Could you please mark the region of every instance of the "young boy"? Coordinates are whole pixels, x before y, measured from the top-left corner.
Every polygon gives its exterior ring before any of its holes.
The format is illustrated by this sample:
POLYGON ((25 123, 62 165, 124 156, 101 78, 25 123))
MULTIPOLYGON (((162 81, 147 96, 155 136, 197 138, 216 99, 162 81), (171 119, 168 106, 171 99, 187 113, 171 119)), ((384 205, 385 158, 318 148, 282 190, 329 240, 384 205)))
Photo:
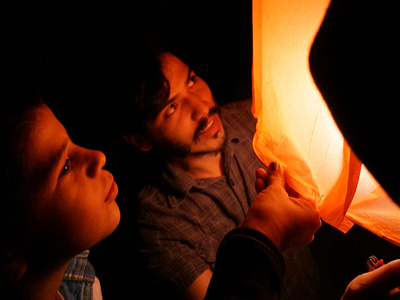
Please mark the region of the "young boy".
MULTIPOLYGON (((45 103, 34 93, 24 95, 18 94, 32 101, 15 102, 16 95, 1 111, 0 116, 1 127, 0 148, 1 159, 0 164, 0 232, 2 241, 0 245, 0 283, 1 291, 0 298, 13 299, 68 299, 73 295, 79 299, 75 291, 67 291, 72 286, 67 283, 61 284, 68 265, 68 271, 81 267, 84 271, 92 271, 87 261, 87 252, 75 257, 108 236, 118 225, 120 218, 120 212, 115 200, 118 193, 118 188, 111 173, 103 169, 106 159, 102 152, 82 148, 71 141, 65 129, 45 103)), ((68 272, 69 279, 77 279, 74 288, 81 289, 80 295, 91 295, 93 286, 83 272, 74 278, 74 273, 68 272)))

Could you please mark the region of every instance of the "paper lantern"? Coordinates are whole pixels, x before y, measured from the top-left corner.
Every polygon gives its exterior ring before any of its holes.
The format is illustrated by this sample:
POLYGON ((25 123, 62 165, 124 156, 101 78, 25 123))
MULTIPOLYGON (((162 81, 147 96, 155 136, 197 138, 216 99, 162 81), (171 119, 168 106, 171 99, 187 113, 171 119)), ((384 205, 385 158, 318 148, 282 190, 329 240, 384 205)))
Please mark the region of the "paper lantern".
POLYGON ((257 120, 257 128, 253 145, 257 155, 267 166, 272 160, 280 163, 285 167, 287 184, 303 196, 315 202, 322 219, 326 222, 346 233, 355 223, 400 246, 400 208, 390 198, 356 156, 342 136, 313 80, 309 68, 308 59, 311 45, 324 17, 330 1, 324 0, 253 0, 253 113, 257 120))

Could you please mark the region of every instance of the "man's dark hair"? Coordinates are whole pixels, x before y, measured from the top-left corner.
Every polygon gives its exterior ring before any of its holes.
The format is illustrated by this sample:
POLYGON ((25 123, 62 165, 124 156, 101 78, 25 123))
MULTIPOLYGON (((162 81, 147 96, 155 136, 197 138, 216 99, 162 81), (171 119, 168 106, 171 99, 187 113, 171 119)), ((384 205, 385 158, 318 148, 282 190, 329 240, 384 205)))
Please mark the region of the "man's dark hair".
POLYGON ((121 118, 120 123, 120 130, 123 135, 128 134, 146 134, 146 125, 149 120, 154 119, 163 107, 168 99, 170 87, 168 81, 163 74, 161 56, 169 51, 165 45, 158 41, 150 40, 145 43, 138 51, 137 58, 132 67, 134 72, 126 83, 121 101, 122 102, 120 114, 121 118))

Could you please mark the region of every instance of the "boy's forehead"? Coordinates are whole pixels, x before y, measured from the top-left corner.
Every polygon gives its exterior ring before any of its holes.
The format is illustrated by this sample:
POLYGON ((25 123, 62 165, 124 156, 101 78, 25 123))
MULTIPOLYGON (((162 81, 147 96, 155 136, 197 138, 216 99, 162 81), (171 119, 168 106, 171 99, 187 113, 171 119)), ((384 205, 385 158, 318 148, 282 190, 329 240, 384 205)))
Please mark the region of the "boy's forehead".
POLYGON ((67 135, 64 128, 47 106, 45 106, 37 112, 37 117, 30 133, 30 140, 27 151, 28 171, 32 177, 40 175, 45 178, 47 177, 59 159, 60 154, 65 150, 67 135))

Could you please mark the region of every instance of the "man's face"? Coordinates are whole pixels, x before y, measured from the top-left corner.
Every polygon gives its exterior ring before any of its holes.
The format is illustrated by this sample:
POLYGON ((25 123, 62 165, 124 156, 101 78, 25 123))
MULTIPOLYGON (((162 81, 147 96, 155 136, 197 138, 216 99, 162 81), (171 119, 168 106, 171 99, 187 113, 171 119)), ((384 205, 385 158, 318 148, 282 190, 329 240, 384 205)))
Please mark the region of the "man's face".
POLYGON ((160 148, 170 156, 177 157, 197 156, 212 153, 217 153, 221 150, 225 137, 224 129, 212 94, 207 84, 199 77, 185 64, 175 56, 166 52, 161 58, 163 73, 170 85, 170 92, 168 100, 164 107, 159 113, 154 120, 151 120, 147 125, 153 146, 160 148))
POLYGON ((49 255, 61 255, 65 257, 76 254, 92 246, 110 234, 118 225, 120 218, 120 212, 115 200, 118 190, 111 173, 103 169, 105 158, 103 152, 86 149, 75 144, 71 141, 64 127, 56 118, 47 106, 38 109, 37 118, 30 134, 30 141, 27 151, 27 179, 23 187, 23 205, 26 216, 24 220, 32 243, 39 243, 55 252, 49 255))

